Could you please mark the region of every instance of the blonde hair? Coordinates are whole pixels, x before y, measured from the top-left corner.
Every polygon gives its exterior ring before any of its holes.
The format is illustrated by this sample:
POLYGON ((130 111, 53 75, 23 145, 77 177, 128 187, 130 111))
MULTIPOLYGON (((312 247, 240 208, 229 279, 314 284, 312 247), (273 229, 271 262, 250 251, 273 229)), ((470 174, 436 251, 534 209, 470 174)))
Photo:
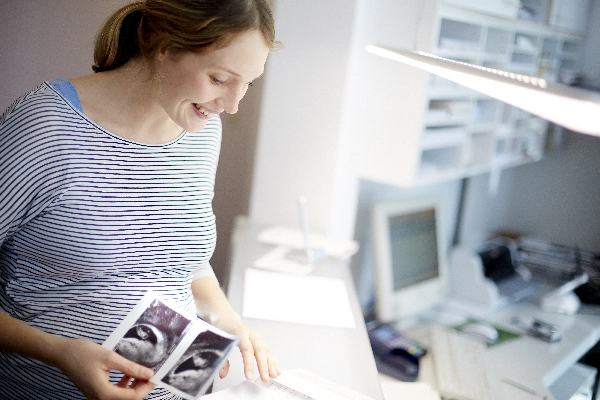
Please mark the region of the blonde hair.
POLYGON ((201 53, 212 49, 226 46, 236 34, 252 29, 258 29, 262 34, 266 44, 270 49, 276 45, 274 23, 271 10, 266 0, 144 0, 131 3, 119 9, 107 18, 97 35, 95 45, 93 71, 98 72, 111 70, 119 67, 135 57, 141 56, 150 61, 156 54, 164 49, 176 51, 201 53))

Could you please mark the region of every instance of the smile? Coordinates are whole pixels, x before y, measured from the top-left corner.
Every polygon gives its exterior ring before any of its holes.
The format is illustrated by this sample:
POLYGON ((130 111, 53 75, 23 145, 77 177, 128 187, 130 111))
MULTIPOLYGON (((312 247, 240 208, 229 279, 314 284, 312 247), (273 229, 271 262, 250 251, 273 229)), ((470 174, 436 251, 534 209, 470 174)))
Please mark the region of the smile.
POLYGON ((210 112, 203 107, 199 105, 195 104, 197 105, 195 105, 198 110, 207 117, 210 118, 216 114, 210 112))

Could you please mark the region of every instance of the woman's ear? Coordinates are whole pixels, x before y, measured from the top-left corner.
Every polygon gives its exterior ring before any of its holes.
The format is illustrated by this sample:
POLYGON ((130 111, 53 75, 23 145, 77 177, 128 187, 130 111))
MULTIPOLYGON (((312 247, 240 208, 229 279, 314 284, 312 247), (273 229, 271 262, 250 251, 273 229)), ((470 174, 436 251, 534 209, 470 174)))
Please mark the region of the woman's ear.
POLYGON ((156 60, 160 62, 164 61, 169 55, 170 51, 169 50, 167 47, 163 47, 158 51, 156 56, 156 60))

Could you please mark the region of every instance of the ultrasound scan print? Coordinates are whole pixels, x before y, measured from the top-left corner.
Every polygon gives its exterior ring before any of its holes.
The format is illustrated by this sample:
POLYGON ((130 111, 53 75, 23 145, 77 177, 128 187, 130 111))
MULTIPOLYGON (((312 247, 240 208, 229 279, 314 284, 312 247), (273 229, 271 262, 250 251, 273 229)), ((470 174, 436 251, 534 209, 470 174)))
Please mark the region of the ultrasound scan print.
POLYGON ((228 348, 232 345, 233 341, 218 335, 210 331, 205 331, 200 333, 162 381, 174 387, 183 392, 196 396, 205 383, 212 377, 214 372, 226 356, 228 352, 228 348))
POLYGON ((156 298, 151 304, 143 313, 117 344, 114 349, 117 353, 130 360, 150 368, 156 371, 168 357, 181 338, 190 320, 164 304, 156 298))

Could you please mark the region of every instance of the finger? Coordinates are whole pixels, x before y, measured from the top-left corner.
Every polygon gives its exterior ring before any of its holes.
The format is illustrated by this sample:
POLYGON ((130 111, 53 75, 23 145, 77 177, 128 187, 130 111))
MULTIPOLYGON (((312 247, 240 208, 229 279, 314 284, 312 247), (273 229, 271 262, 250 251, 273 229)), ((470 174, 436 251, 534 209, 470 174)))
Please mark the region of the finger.
POLYGON ((132 378, 130 376, 124 375, 121 379, 116 386, 120 387, 121 388, 128 388, 132 378))
POLYGON ((276 357, 272 351, 269 351, 268 357, 269 373, 270 377, 274 379, 278 377, 281 373, 281 372, 278 361, 276 357))
POLYGON ((254 375, 254 349, 248 337, 244 337, 239 343, 238 346, 242 355, 243 362, 244 366, 244 373, 247 380, 252 380, 254 375))
POLYGON ((133 378, 143 380, 148 380, 155 374, 151 369, 130 361, 116 353, 113 353, 109 361, 108 368, 122 372, 126 376, 133 378))
POLYGON ((229 371, 230 365, 229 360, 227 360, 224 365, 220 372, 219 377, 222 379, 226 377, 229 371))
POLYGON ((122 388, 115 385, 109 385, 103 392, 106 396, 112 400, 123 400, 142 399, 145 397, 155 388, 154 384, 148 381, 134 380, 129 388, 122 388))
POLYGON ((254 354, 258 368, 261 379, 264 382, 269 382, 270 378, 269 377, 269 363, 268 354, 269 350, 264 344, 259 342, 254 344, 254 354))
POLYGON ((154 389, 156 385, 153 383, 148 381, 135 379, 130 386, 130 389, 134 390, 138 395, 143 394, 142 398, 143 397, 144 397, 154 389))

